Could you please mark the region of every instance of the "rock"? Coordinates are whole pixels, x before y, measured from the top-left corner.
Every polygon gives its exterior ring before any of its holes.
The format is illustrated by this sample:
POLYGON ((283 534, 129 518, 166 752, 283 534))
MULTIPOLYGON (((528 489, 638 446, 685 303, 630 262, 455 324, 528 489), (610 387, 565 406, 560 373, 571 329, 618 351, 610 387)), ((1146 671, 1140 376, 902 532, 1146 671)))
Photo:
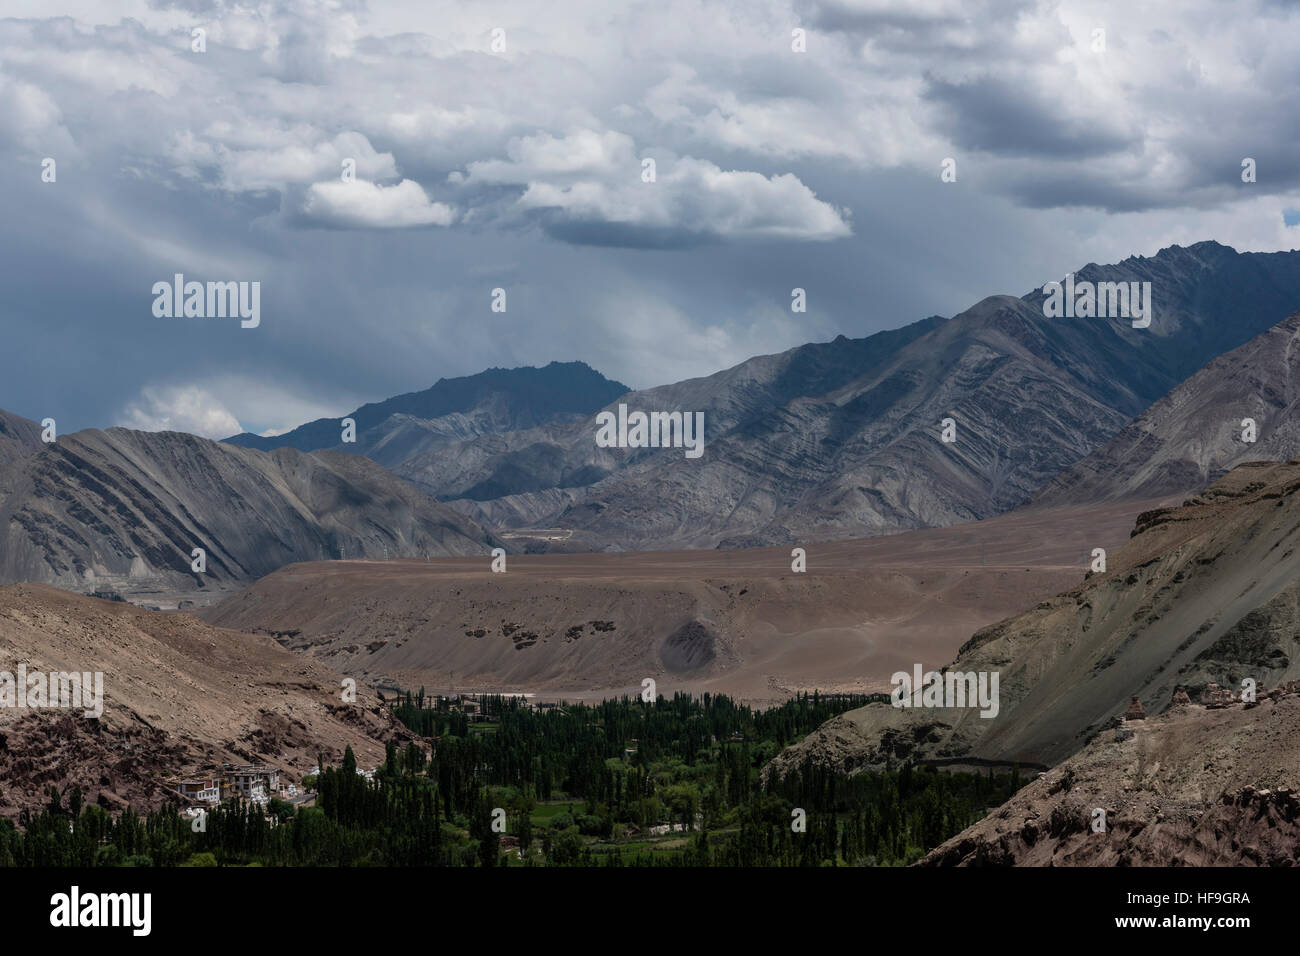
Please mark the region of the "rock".
POLYGON ((1201 702, 1203 706, 1213 709, 1226 707, 1235 700, 1231 692, 1223 688, 1214 682, 1210 682, 1206 687, 1202 695, 1201 702))

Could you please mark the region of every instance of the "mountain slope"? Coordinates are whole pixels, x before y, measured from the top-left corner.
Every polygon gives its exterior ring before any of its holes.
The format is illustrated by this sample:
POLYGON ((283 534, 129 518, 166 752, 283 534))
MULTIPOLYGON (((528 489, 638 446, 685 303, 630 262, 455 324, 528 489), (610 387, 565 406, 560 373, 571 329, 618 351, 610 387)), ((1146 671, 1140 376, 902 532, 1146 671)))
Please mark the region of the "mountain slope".
POLYGON ((363 767, 373 766, 383 760, 385 739, 410 737, 366 687, 357 686, 357 704, 341 701, 341 676, 323 665, 281 649, 272 639, 211 627, 186 614, 161 614, 70 593, 43 585, 0 586, 0 642, 6 649, 6 670, 23 661, 29 673, 102 672, 103 715, 87 719, 82 709, 37 711, 0 708, 0 814, 8 817, 46 803, 48 786, 81 786, 87 800, 117 811, 130 804, 140 811, 169 801, 163 784, 171 777, 221 764, 267 762, 283 770, 290 780, 299 780, 321 756, 336 762, 349 744, 363 767))
POLYGON ((357 443, 341 444, 341 418, 318 419, 278 436, 266 437, 245 433, 225 439, 226 443, 267 451, 287 446, 303 451, 333 449, 365 455, 389 467, 421 451, 480 435, 528 428, 587 416, 629 389, 620 383, 609 380, 582 362, 552 363, 542 368, 490 369, 476 375, 440 380, 428 389, 365 405, 346 416, 356 420, 357 443))
MULTIPOLYGON (((753 436, 747 444, 759 446, 761 461, 728 467, 728 453, 706 450, 704 459, 685 460, 681 448, 664 452, 595 447, 592 419, 570 425, 488 436, 411 459, 393 470, 443 499, 466 499, 457 505, 486 523, 509 527, 559 521, 566 530, 582 532, 573 543, 578 549, 615 544, 672 547, 698 545, 692 532, 675 533, 694 520, 706 534, 710 523, 743 503, 733 500, 732 486, 750 479, 780 487, 788 476, 796 480, 811 463, 799 444, 806 442, 785 407, 844 388, 863 374, 888 362, 897 352, 944 322, 937 317, 857 341, 841 337, 833 342, 803 346, 778 355, 762 356, 711 376, 629 394, 619 400, 634 409, 704 411, 707 432, 753 436), (574 504, 589 496, 609 499, 586 507, 608 513, 602 517, 579 513, 574 504)), ((765 511, 767 502, 754 499, 748 505, 765 511)))
POLYGON ((34 454, 43 447, 40 439, 41 429, 37 423, 0 409, 0 469, 18 459, 34 454))
POLYGON ((1269 330, 1215 360, 1153 404, 1108 443, 1052 480, 1035 499, 1038 503, 1053 504, 1149 497, 1198 491, 1242 462, 1283 460, 1300 455, 1300 312, 1296 312, 1269 330), (1256 442, 1243 442, 1243 419, 1255 421, 1256 442))
POLYGON ((776 356, 762 356, 715 375, 621 396, 629 410, 704 412, 707 444, 702 458, 686 459, 681 449, 596 448, 594 421, 479 437, 395 464, 395 472, 482 522, 517 536, 537 548, 668 548, 793 543, 938 525, 986 517, 1025 502, 1054 476, 1111 438, 1147 406, 1223 351, 1242 344, 1294 311, 1300 300, 1300 253, 1246 254, 1209 242, 1077 271, 1077 281, 1151 282, 1155 309, 1151 328, 1133 329, 1128 319, 1062 319, 1043 316, 1043 293, 989 298, 950 320, 934 319, 870 338, 804 346, 776 356), (940 442, 940 422, 952 417, 957 441, 940 442))
POLYGON ((324 452, 309 455, 288 448, 265 454, 174 432, 148 433, 116 428, 105 431, 89 430, 65 436, 0 473, 0 581, 35 580, 75 589, 99 585, 154 586, 188 589, 228 585, 260 577, 291 561, 339 556, 362 557, 486 554, 496 542, 473 522, 445 508, 363 457, 324 452), (206 550, 206 574, 191 572, 193 548, 206 550))
POLYGON ((971 758, 1049 766, 1074 753, 1138 697, 1149 714, 1161 711, 1181 684, 1194 698, 1212 682, 1235 689, 1249 676, 1263 690, 1300 676, 1300 462, 1243 464, 1183 507, 1144 512, 1129 543, 1109 557, 1107 571, 1025 613, 977 632, 963 647, 948 670, 1000 674, 1000 712, 986 719, 973 709, 868 707, 843 715, 773 762, 774 773, 808 757, 839 766, 879 765, 898 758, 971 758))
POLYGON ((1024 788, 999 809, 929 853, 918 865, 1157 866, 1296 866, 1300 858, 1300 694, 1293 690, 1250 707, 1240 703, 1210 710, 1192 702, 1176 705, 1159 717, 1127 721, 1122 728, 1099 735, 1080 752, 1024 788), (1096 808, 1105 810, 1105 832, 1095 832, 1092 825, 1096 808))

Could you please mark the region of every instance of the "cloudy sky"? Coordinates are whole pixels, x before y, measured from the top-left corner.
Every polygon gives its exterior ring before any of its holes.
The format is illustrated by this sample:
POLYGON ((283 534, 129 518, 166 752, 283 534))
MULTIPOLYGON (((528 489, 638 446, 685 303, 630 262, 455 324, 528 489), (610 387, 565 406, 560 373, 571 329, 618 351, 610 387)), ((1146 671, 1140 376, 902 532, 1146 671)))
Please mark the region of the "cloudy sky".
POLYGON ((991 293, 1023 293, 1080 266, 1212 238, 1246 251, 1300 248, 1300 8, 1285 3, 1072 3, 969 0, 718 0, 457 2, 5 0, 0 28, 0 407, 70 429, 118 424, 223 436, 242 429, 265 433, 483 368, 579 359, 636 388, 707 374, 759 354, 958 312, 991 293), (189 280, 261 282, 261 325, 244 330, 237 319, 156 318, 152 286, 180 272, 189 280), (791 313, 792 288, 806 289, 808 312, 791 313), (1257 161, 1257 183, 1241 182, 1242 158, 1257 161), (506 312, 491 311, 494 288, 506 289, 506 312), (956 182, 940 181, 944 159, 955 159, 956 182))

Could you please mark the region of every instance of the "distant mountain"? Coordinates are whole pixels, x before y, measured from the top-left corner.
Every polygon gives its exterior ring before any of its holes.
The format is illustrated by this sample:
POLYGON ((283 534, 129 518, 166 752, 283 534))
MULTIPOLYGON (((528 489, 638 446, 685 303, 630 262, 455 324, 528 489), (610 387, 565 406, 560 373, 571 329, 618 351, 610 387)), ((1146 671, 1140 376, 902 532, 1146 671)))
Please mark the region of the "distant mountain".
POLYGON ((85 591, 101 585, 190 589, 249 581, 295 561, 362 557, 487 554, 498 542, 470 520, 438 504, 376 464, 358 456, 281 449, 267 454, 173 432, 148 433, 115 428, 73 433, 0 470, 0 582, 37 581, 85 591), (206 574, 191 572, 192 549, 206 551, 206 574))
POLYGON ((303 451, 331 449, 365 455, 389 467, 421 452, 453 442, 490 434, 585 418, 630 389, 606 378, 583 362, 552 363, 542 368, 490 369, 475 375, 438 381, 430 388, 366 405, 340 418, 317 419, 276 437, 265 437, 244 433, 223 440, 230 444, 262 450, 290 447, 303 451), (356 421, 357 443, 341 444, 341 418, 350 416, 356 421))
POLYGON ((597 448, 595 419, 472 438, 392 463, 393 471, 488 526, 508 532, 538 549, 662 548, 786 544, 948 524, 987 517, 1025 502, 1049 480, 1117 434, 1132 418, 1217 355, 1248 341, 1300 307, 1300 253, 1242 254, 1215 242, 1203 242, 1105 266, 1090 264, 1077 271, 1075 282, 1150 282, 1155 315, 1149 328, 1133 328, 1128 318, 1048 318, 1041 289, 1021 297, 993 296, 948 321, 936 318, 860 340, 839 339, 753 359, 715 375, 620 396, 607 410, 704 412, 707 447, 702 457, 688 460, 680 448, 597 448), (941 442, 941 421, 953 418, 955 442, 941 442))
POLYGON ((1269 330, 1215 360, 1153 404, 1109 442, 1056 477, 1034 499, 1045 504, 1076 503, 1190 493, 1200 490, 1242 462, 1283 460, 1300 456, 1300 312, 1296 312, 1269 330), (1255 442, 1245 442, 1243 420, 1250 419, 1255 423, 1255 442))
POLYGON ((1300 679, 1300 556, 1296 546, 1300 504, 1300 462, 1243 464, 1182 507, 1152 510, 1139 516, 1130 542, 1107 557, 1107 571, 1088 575, 1081 585, 1035 606, 1032 610, 975 632, 945 671, 999 676, 999 712, 983 718, 977 708, 869 706, 840 716, 776 759, 768 772, 784 774, 810 757, 825 766, 846 769, 883 766, 893 760, 969 760, 1050 767, 1071 755, 1125 714, 1136 696, 1148 716, 1166 710, 1180 685, 1196 701, 1212 683, 1239 693, 1245 678, 1253 679, 1261 694, 1300 679))
POLYGON ((37 423, 0 409, 0 468, 17 459, 37 452, 43 447, 40 437, 42 428, 37 423))

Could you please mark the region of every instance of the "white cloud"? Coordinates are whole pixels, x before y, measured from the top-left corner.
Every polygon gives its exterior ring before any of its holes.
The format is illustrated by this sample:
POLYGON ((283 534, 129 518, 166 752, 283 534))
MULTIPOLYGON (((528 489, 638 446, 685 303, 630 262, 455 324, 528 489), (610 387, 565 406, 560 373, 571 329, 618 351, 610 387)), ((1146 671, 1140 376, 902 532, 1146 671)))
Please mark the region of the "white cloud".
MULTIPOLYGON (((754 171, 724 170, 708 160, 657 155, 655 181, 642 180, 642 160, 631 137, 619 132, 580 129, 560 138, 546 133, 512 140, 506 149, 510 158, 471 163, 465 176, 451 180, 468 184, 527 184, 516 208, 556 212, 567 224, 604 225, 647 231, 665 241, 695 237, 818 240, 842 238, 852 235, 847 212, 821 200, 792 173, 767 176, 754 171)), ((635 236, 596 237, 588 241, 635 242, 635 236)))
POLYGON ((127 404, 117 416, 116 424, 123 427, 146 431, 180 431, 212 439, 229 437, 243 430, 235 416, 212 394, 195 385, 177 386, 144 386, 136 398, 127 404))
MULTIPOLYGON (((119 23, 90 28, 73 19, 0 21, 0 58, 8 72, 47 98, 22 109, 42 116, 63 114, 78 143, 86 135, 104 156, 153 151, 160 173, 212 178, 229 191, 282 189, 328 180, 343 156, 355 154, 361 179, 389 182, 400 175, 428 185, 452 169, 467 169, 469 181, 570 184, 568 177, 618 161, 630 141, 740 169, 755 167, 736 156, 829 160, 862 170, 902 166, 929 172, 943 156, 975 157, 987 183, 1034 208, 1059 191, 1062 204, 1124 209, 1223 204, 1236 197, 1220 184, 1216 157, 1223 149, 1250 155, 1273 148, 1273 170, 1293 169, 1296 7, 1263 0, 1236 5, 1190 0, 1179 14, 1108 0, 1077 8, 1051 0, 762 0, 733 4, 672 0, 611 10, 602 0, 576 0, 542 16, 523 0, 494 4, 494 19, 467 7, 442 9, 434 20, 420 4, 387 3, 370 10, 349 0, 284 0, 260 5, 118 0, 119 23), (492 25, 506 26, 510 55, 486 53, 492 25), (209 53, 188 50, 188 24, 208 26, 209 53), (1109 141, 1096 155, 1077 155, 1091 130, 1109 141), (809 30, 807 53, 790 51, 791 25, 809 30), (1106 27, 1106 51, 1091 50, 1091 31, 1106 27), (141 129, 118 133, 129 107, 141 129), (281 133, 258 146, 247 141, 262 129, 281 133), (1026 154, 1039 166, 1026 178, 1017 159, 1026 154), (1007 156, 1005 138, 1025 152, 1007 156)), ((114 19, 67 0, 61 8, 94 23, 114 19)), ((1259 192, 1287 185, 1280 174, 1259 180, 1259 192)))
POLYGON ((491 159, 469 163, 465 181, 472 184, 477 182, 519 184, 532 183, 540 178, 569 180, 596 175, 608 177, 620 175, 640 179, 640 161, 636 155, 634 142, 630 136, 616 131, 597 132, 589 129, 579 129, 566 136, 556 136, 546 133, 512 139, 507 145, 508 160, 491 159))
MULTIPOLYGON (((284 433, 304 423, 322 418, 339 418, 377 396, 371 394, 359 393, 333 382, 320 389, 304 388, 298 380, 266 380, 244 374, 232 372, 205 377, 200 386, 206 393, 225 396, 225 405, 247 430, 268 437, 284 433)), ((219 437, 228 437, 234 432, 227 432, 219 437)))
POLYGON ((636 168, 616 179, 560 185, 542 181, 530 183, 518 203, 524 209, 557 210, 570 222, 637 227, 690 237, 751 238, 799 240, 823 240, 844 238, 852 234, 847 212, 822 201, 792 173, 767 177, 753 171, 725 170, 708 161, 684 157, 670 164, 654 183, 643 183, 636 168))
POLYGON ((54 98, 44 90, 33 84, 10 78, 0 71, 0 141, 9 139, 24 150, 52 154, 57 158, 71 158, 77 151, 70 133, 64 126, 62 112, 54 98))
POLYGON ((304 219, 317 224, 342 228, 390 229, 429 226, 448 226, 456 220, 455 210, 447 204, 432 201, 417 182, 407 179, 393 186, 386 186, 362 180, 347 182, 338 181, 315 183, 308 190, 300 211, 304 219))
POLYGON ((833 337, 833 331, 823 330, 776 302, 755 302, 701 324, 696 316, 669 303, 650 296, 603 296, 596 310, 620 316, 621 321, 601 329, 591 344, 593 360, 603 373, 634 388, 647 388, 694 377, 705 377, 759 355, 783 352, 794 341, 833 337))
POLYGON ((292 184, 307 184, 341 175, 343 160, 352 159, 359 179, 396 178, 397 167, 392 153, 378 153, 365 135, 355 131, 344 131, 328 139, 320 129, 308 125, 236 124, 226 119, 212 122, 201 134, 186 129, 176 135, 168 149, 169 158, 192 176, 199 176, 205 166, 218 170, 220 187, 233 192, 279 189, 292 184))

